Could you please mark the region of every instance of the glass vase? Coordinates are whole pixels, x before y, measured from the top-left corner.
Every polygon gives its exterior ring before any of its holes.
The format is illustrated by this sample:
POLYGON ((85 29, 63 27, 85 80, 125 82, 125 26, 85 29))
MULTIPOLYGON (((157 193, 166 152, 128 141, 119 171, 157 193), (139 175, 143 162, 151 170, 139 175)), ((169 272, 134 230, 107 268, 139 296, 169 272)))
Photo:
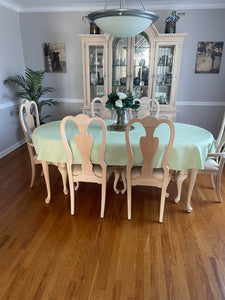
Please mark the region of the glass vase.
POLYGON ((126 109, 118 109, 120 110, 116 110, 116 119, 115 124, 118 128, 119 130, 120 128, 126 130, 123 128, 125 128, 129 121, 128 118, 128 110, 126 109))
POLYGON ((126 125, 128 124, 129 120, 128 113, 128 109, 118 109, 116 110, 115 111, 115 120, 113 124, 109 126, 108 127, 109 130, 120 131, 125 131, 126 129, 126 125))

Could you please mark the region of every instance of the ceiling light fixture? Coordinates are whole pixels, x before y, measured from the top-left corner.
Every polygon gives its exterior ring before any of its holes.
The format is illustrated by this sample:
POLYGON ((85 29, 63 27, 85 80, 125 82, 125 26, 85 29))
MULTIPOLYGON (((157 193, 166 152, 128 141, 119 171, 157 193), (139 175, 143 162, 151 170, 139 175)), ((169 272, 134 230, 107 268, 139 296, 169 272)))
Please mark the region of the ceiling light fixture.
POLYGON ((141 0, 140 1, 144 10, 128 9, 122 8, 121 1, 123 0, 120 0, 120 9, 106 9, 98 11, 93 12, 88 15, 89 20, 93 22, 103 31, 111 35, 112 36, 125 38, 123 37, 130 37, 138 34, 145 30, 149 26, 158 19, 159 16, 155 13, 150 11, 146 11, 144 7, 143 1, 141 0))

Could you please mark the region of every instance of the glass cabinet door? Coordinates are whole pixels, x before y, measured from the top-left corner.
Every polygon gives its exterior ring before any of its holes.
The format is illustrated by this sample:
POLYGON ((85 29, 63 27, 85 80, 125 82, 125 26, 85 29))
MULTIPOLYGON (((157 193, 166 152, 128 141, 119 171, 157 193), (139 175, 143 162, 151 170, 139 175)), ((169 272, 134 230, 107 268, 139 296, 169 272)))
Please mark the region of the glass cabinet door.
POLYGON ((172 80, 174 75, 173 72, 173 67, 175 51, 175 45, 161 45, 163 46, 159 46, 157 66, 156 75, 155 97, 159 102, 161 104, 170 104, 171 91, 172 85, 172 80))
POLYGON ((112 49, 113 50, 112 55, 112 91, 114 92, 119 91, 125 93, 128 88, 129 82, 127 82, 127 77, 128 79, 127 72, 128 51, 128 39, 126 38, 115 38, 113 42, 112 49))
POLYGON ((144 33, 140 34, 139 34, 134 37, 134 45, 133 66, 133 72, 132 76, 133 80, 133 87, 132 91, 135 98, 139 98, 141 97, 148 96, 149 73, 149 71, 150 63, 149 65, 150 53, 150 44, 148 40, 146 35, 144 33))
POLYGON ((100 97, 104 96, 104 46, 99 46, 93 45, 95 46, 89 46, 89 72, 90 92, 90 100, 91 100, 96 97, 100 97))

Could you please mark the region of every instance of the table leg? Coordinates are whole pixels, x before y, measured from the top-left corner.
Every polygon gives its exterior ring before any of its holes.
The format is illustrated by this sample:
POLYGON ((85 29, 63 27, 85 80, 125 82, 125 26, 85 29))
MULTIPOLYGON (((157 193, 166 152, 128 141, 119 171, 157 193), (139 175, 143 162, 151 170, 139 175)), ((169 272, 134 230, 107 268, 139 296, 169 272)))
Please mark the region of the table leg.
POLYGON ((42 161, 42 167, 44 175, 47 191, 47 196, 45 200, 46 203, 50 203, 51 199, 51 193, 50 186, 49 173, 48 162, 46 161, 42 161))
POLYGON ((120 173, 117 167, 115 167, 113 171, 114 173, 114 183, 113 187, 115 192, 117 193, 115 194, 119 194, 119 190, 117 188, 117 184, 120 177, 120 173))
POLYGON ((76 185, 74 189, 77 191, 79 188, 79 182, 76 182, 76 185))
POLYGON ((59 163, 58 165, 58 169, 61 175, 63 184, 63 191, 66 196, 68 194, 67 183, 67 167, 65 163, 59 163))
POLYGON ((187 170, 183 170, 179 171, 179 172, 177 176, 176 183, 177 181, 177 197, 175 199, 175 203, 179 203, 180 202, 182 187, 183 182, 188 176, 189 171, 187 170))
POLYGON ((123 184, 124 188, 121 191, 122 195, 123 194, 125 193, 127 189, 126 178, 126 168, 124 167, 115 166, 113 171, 114 173, 114 183, 113 187, 115 192, 117 193, 115 194, 119 194, 120 190, 118 188, 117 190, 117 185, 120 178, 121 177, 123 184))
POLYGON ((124 188, 121 190, 121 193, 124 194, 125 193, 127 189, 126 174, 126 170, 124 167, 121 171, 121 176, 123 183, 124 188))
POLYGON ((190 180, 188 192, 187 205, 187 212, 192 212, 191 202, 191 198, 193 190, 194 185, 196 180, 197 172, 199 170, 195 169, 191 169, 190 174, 190 180))

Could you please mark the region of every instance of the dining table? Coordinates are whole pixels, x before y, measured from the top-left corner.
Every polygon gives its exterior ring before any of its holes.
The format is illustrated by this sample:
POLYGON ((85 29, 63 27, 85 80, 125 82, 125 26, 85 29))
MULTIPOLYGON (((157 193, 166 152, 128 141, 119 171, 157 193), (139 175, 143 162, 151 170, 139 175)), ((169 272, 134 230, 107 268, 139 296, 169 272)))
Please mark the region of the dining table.
MULTIPOLYGON (((198 169, 204 169, 204 163, 207 158, 208 153, 215 153, 215 141, 211 132, 203 128, 189 124, 174 122, 175 130, 175 134, 173 146, 168 159, 168 167, 178 173, 177 179, 180 189, 184 179, 190 174, 190 179, 187 200, 187 211, 192 212, 191 201, 192 193, 198 169)), ((42 161, 43 168, 46 182, 50 180, 47 167, 47 162, 58 163, 67 163, 67 154, 61 138, 60 129, 61 120, 58 121, 53 121, 39 126, 32 132, 32 139, 37 155, 38 160, 42 161)), ((107 140, 105 152, 105 164, 124 169, 128 163, 128 156, 125 137, 125 131, 112 130, 112 120, 104 120, 107 127, 107 140)), ((159 139, 159 145, 152 162, 152 168, 161 168, 162 158, 168 141, 169 133, 169 129, 166 124, 162 124, 156 129, 155 134, 159 139)), ((130 133, 131 144, 134 155, 134 166, 141 166, 143 162, 143 158, 139 144, 140 137, 146 134, 144 129, 140 123, 135 123, 130 133)), ((101 145, 101 129, 97 122, 90 123, 88 131, 93 137, 93 145, 91 153, 91 160, 93 164, 97 164, 101 145)), ((78 133, 78 129, 74 122, 68 121, 65 129, 67 138, 71 146, 74 158, 74 163, 82 164, 82 158, 75 143, 74 136, 78 133)), ((50 189, 47 189, 48 195, 47 197, 50 201, 50 189)), ((174 201, 178 203, 180 199, 180 194, 174 201)))

